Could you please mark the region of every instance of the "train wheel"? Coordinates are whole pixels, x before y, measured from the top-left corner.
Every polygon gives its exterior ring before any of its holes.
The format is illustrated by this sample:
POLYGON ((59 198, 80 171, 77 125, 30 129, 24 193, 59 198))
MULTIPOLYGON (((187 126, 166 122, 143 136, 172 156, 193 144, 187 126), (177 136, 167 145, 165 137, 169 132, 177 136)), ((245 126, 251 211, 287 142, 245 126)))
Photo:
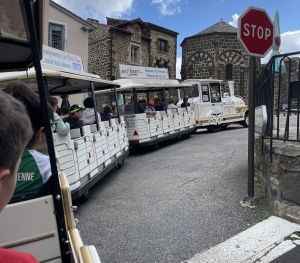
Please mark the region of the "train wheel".
POLYGON ((183 139, 187 139, 190 138, 191 133, 186 133, 188 134, 185 134, 181 136, 183 139))
POLYGON ((120 163, 119 162, 115 168, 117 169, 115 170, 121 169, 124 164, 125 160, 124 158, 120 163))
POLYGON ((242 123, 240 124, 246 128, 249 126, 249 114, 247 113, 246 112, 244 121, 240 122, 242 123))
POLYGON ((80 201, 84 203, 88 201, 90 197, 90 191, 89 190, 87 191, 80 197, 80 201))
POLYGON ((208 132, 213 133, 219 132, 221 129, 221 125, 212 125, 207 127, 208 132))

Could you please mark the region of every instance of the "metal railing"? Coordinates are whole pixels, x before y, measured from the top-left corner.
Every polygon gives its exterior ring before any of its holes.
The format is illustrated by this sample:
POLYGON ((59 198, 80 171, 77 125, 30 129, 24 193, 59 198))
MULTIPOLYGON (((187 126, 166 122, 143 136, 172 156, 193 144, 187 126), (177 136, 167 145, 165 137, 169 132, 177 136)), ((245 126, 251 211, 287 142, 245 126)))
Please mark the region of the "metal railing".
POLYGON ((52 38, 49 37, 48 45, 51 47, 64 51, 65 50, 66 40, 66 39, 57 38, 52 36, 52 38))
POLYGON ((257 78, 255 84, 255 107, 266 105, 267 113, 267 123, 265 135, 264 137, 270 139, 270 149, 272 149, 273 140, 292 141, 300 142, 299 125, 300 101, 300 51, 298 52, 289 53, 273 56, 257 78))

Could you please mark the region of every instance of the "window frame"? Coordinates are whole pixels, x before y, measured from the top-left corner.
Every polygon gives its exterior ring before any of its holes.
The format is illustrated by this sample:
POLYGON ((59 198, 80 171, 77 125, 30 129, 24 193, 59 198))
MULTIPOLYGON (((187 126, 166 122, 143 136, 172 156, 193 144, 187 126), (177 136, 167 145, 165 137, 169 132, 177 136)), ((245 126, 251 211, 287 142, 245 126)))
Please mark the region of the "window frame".
POLYGON ((201 92, 202 102, 210 102, 210 89, 208 84, 204 84, 206 85, 201 85, 201 92), (204 96, 203 95, 207 96, 207 100, 204 100, 204 96), (204 95, 204 91, 206 92, 204 95), (205 91, 204 89, 205 87, 205 91))
POLYGON ((66 51, 67 33, 66 35, 67 29, 66 31, 67 25, 64 23, 63 23, 56 21, 49 20, 48 27, 48 46, 62 51, 66 51), (53 38, 52 31, 51 27, 53 27, 54 26, 58 26, 62 28, 61 41, 61 49, 58 48, 53 46, 52 43, 53 45, 52 36, 53 38))
POLYGON ((157 50, 160 51, 164 52, 168 52, 168 41, 164 39, 160 38, 158 38, 157 43, 157 50), (161 43, 164 43, 164 49, 161 48, 161 43))
POLYGON ((140 46, 135 45, 131 45, 130 50, 130 61, 134 63, 140 64, 140 46), (137 56, 136 60, 137 61, 133 60, 133 49, 136 49, 137 51, 137 56))

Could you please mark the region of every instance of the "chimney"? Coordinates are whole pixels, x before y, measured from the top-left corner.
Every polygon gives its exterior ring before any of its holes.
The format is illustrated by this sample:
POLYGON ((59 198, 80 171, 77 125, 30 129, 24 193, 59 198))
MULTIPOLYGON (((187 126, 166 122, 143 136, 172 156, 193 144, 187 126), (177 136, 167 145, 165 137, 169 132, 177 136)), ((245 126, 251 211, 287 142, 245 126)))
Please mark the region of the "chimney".
POLYGON ((230 96, 233 97, 234 95, 234 81, 228 81, 228 83, 230 91, 230 96))

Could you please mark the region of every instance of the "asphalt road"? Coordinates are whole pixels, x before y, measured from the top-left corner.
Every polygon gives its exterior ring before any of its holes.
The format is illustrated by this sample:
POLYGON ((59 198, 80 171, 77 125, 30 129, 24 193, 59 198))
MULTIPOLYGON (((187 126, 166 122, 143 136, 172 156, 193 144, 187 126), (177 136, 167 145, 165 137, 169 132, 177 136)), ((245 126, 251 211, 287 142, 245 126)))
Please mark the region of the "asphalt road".
POLYGON ((110 173, 97 184, 92 190, 92 196, 88 202, 79 206, 75 214, 79 221, 79 229, 84 242, 95 246, 103 263, 148 262, 180 262, 190 258, 194 255, 220 243, 246 229, 264 217, 268 213, 261 205, 254 209, 242 208, 239 202, 247 193, 247 130, 241 126, 229 126, 227 130, 212 134, 200 130, 189 139, 183 140, 174 140, 164 144, 158 151, 150 151, 146 149, 132 152, 126 160, 122 169, 110 173))

